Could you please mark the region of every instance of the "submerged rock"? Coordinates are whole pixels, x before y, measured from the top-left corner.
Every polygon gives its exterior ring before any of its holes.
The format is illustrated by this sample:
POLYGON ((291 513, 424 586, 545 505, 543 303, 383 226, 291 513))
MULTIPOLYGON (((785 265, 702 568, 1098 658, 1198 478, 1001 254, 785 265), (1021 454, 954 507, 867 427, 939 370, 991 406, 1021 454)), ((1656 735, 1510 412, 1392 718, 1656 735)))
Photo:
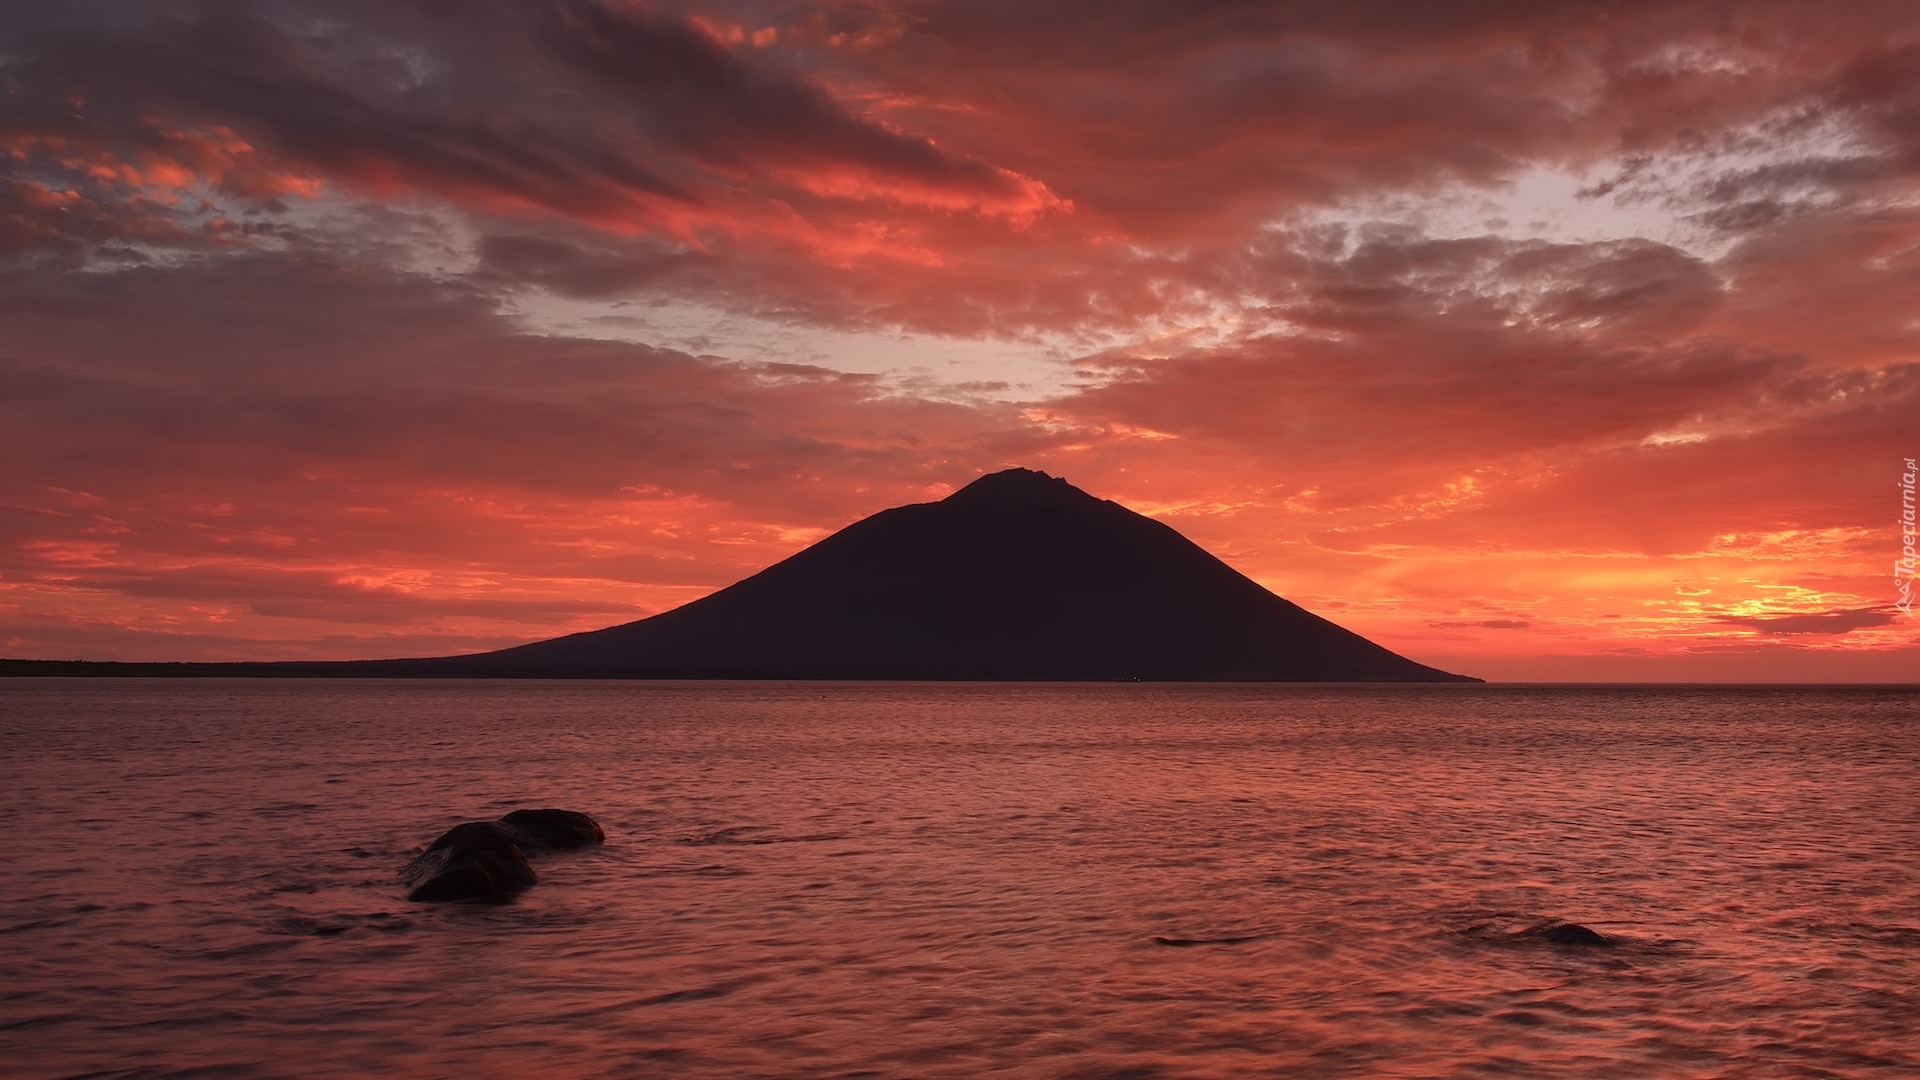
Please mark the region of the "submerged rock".
POLYGON ((447 830, 399 873, 411 887, 409 901, 505 900, 531 887, 540 880, 526 859, 525 852, 577 848, 604 841, 604 830, 588 815, 574 811, 542 809, 515 811, 494 822, 467 822, 447 830))
POLYGON ((1163 936, 1156 936, 1152 939, 1155 944, 1170 947, 1189 947, 1209 945, 1233 945, 1256 941, 1276 936, 1270 933, 1258 933, 1245 935, 1208 938, 1179 938, 1163 936))
POLYGON ((1627 940, 1607 935, 1578 923, 1512 912, 1480 912, 1477 920, 1452 931, 1461 937, 1491 945, 1534 946, 1541 944, 1578 947, 1611 947, 1626 944, 1627 940))
POLYGON ((1602 947, 1615 945, 1614 939, 1577 923, 1552 921, 1537 925, 1522 932, 1524 936, 1537 937, 1553 944, 1577 946, 1602 947))

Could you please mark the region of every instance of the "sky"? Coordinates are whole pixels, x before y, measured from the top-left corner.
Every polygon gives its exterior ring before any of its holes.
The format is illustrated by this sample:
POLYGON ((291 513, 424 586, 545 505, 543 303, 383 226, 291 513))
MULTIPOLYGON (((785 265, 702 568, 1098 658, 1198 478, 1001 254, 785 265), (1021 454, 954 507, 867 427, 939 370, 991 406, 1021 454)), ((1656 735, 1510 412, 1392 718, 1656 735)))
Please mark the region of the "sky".
POLYGON ((730 584, 879 509, 940 498, 984 472, 1025 465, 1164 521, 1273 591, 1418 661, 1497 680, 1912 681, 1920 676, 1920 622, 1899 606, 1903 492, 1920 436, 1920 14, 1906 2, 1391 0, 1201 2, 433 0, 5 3, 0 28, 0 656, 66 659, 335 659, 470 652, 643 618, 730 584))

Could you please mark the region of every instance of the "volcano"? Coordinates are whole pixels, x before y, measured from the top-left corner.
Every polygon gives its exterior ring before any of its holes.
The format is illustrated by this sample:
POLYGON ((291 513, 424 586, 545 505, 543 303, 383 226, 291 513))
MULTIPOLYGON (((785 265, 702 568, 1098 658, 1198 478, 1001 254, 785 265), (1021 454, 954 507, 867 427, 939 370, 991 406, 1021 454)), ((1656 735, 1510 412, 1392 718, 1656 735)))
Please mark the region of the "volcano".
POLYGON ((1166 526, 1039 471, 1012 469, 986 475, 939 502, 903 506, 877 513, 738 583, 685 606, 636 622, 473 656, 377 663, 432 666, 417 673, 531 676, 937 680, 1353 681, 1472 682, 1404 658, 1275 595, 1166 526))

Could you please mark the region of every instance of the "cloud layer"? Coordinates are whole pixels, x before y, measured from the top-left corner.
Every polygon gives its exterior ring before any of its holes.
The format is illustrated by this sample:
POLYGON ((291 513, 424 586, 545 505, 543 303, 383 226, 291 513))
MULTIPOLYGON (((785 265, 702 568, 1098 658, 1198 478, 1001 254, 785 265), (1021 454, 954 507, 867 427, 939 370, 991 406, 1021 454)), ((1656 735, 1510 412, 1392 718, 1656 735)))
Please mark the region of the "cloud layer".
POLYGON ((0 29, 0 598, 0 655, 156 658, 412 655, 487 647, 640 617, 737 579, 869 511, 939 495, 1004 464, 1038 466, 1165 519, 1279 592, 1423 661, 1499 677, 1912 677, 1916 637, 1891 603, 1898 473, 1920 405, 1920 24, 1905 4, 1714 3, 1208 4, 418 2, 66 4, 7 11, 0 29))

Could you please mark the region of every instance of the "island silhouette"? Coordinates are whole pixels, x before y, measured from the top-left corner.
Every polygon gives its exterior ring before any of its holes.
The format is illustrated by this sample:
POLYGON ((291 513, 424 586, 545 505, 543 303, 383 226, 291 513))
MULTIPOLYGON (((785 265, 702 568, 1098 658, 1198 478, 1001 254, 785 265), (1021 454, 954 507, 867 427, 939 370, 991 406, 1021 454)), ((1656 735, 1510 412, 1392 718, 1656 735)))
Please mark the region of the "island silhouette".
POLYGON ((1041 472, 1015 468, 982 476, 941 501, 897 507, 867 517, 749 578, 678 608, 638 621, 480 654, 416 659, 319 662, 145 664, 7 661, 14 674, 133 674, 919 680, 1478 682, 1403 657, 1267 591, 1170 527, 1041 472))

